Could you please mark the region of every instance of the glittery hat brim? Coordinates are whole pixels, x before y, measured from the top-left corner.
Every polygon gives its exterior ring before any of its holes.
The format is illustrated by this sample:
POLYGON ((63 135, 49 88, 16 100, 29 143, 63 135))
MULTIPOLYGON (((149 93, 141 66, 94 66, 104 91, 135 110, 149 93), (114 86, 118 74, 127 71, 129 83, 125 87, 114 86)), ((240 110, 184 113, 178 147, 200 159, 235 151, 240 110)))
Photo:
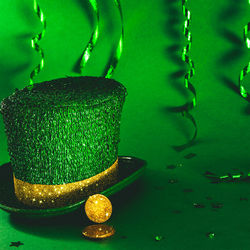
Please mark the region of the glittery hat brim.
MULTIPOLYGON (((69 213, 77 209, 84 204, 85 200, 76 203, 71 205, 58 208, 44 209, 35 209, 27 206, 18 201, 14 193, 13 178, 12 168, 10 162, 0 166, 0 208, 8 212, 23 216, 30 217, 50 217, 64 214, 69 213)), ((118 178, 117 183, 100 193, 108 197, 116 193, 123 189, 135 181, 144 173, 146 166, 146 161, 133 157, 123 156, 119 156, 119 174, 118 178)))

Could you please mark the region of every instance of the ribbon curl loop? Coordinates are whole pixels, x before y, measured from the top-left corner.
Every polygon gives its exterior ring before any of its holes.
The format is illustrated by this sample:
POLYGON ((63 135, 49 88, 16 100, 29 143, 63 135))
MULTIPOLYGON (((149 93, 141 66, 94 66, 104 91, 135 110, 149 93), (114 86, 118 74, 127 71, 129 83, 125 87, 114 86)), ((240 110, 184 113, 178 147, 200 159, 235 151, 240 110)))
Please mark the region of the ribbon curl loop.
POLYGON ((43 28, 41 32, 33 37, 31 40, 31 45, 34 50, 38 52, 41 57, 41 59, 39 63, 33 70, 30 74, 30 84, 29 89, 32 89, 34 82, 34 77, 38 75, 40 71, 44 68, 44 53, 40 46, 39 45, 40 40, 43 38, 46 30, 46 20, 42 10, 38 4, 36 0, 34 0, 34 4, 33 8, 43 26, 43 28))
MULTIPOLYGON (((241 96, 247 100, 248 101, 250 101, 250 98, 249 93, 248 93, 243 85, 243 81, 246 76, 250 71, 250 60, 247 65, 241 70, 239 78, 239 88, 241 96)), ((250 31, 250 21, 248 24, 244 26, 243 33, 243 38, 247 48, 250 49, 250 40, 247 36, 249 31, 250 31)), ((250 4, 250 0, 249 0, 249 4, 250 4)))
POLYGON ((121 33, 114 55, 111 60, 109 66, 105 72, 104 74, 105 78, 111 78, 115 69, 116 68, 122 53, 123 47, 124 35, 124 31, 123 16, 122 9, 121 5, 120 0, 114 0, 115 4, 117 7, 119 11, 121 22, 122 27, 121 28, 121 33))
POLYGON ((82 54, 80 64, 80 72, 82 73, 84 68, 90 57, 91 53, 93 50, 96 44, 99 37, 99 10, 98 5, 96 0, 89 0, 90 3, 92 7, 96 17, 96 23, 90 39, 87 45, 82 54))

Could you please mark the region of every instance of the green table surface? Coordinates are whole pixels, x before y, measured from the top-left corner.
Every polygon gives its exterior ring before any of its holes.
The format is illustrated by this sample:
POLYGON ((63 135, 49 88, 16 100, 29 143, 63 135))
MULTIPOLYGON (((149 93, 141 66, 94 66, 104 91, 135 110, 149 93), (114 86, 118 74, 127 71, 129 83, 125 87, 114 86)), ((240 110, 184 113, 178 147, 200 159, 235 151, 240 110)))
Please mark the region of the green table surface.
MULTIPOLYGON (((173 250, 202 249, 246 250, 250 248, 250 225, 248 215, 250 208, 250 183, 246 182, 213 184, 203 175, 207 170, 220 175, 229 173, 250 172, 250 133, 249 126, 250 104, 239 95, 237 87, 240 70, 248 63, 250 54, 243 41, 243 28, 250 20, 250 6, 247 0, 221 0, 217 1, 197 0, 188 0, 188 7, 191 11, 192 19, 190 28, 193 38, 190 55, 195 64, 196 74, 191 80, 197 91, 197 106, 192 113, 196 120, 198 128, 198 137, 194 146, 181 152, 176 152, 171 146, 185 143, 193 134, 193 125, 179 114, 169 112, 169 108, 181 105, 191 98, 189 91, 185 89, 183 80, 184 74, 188 68, 181 60, 181 50, 185 43, 183 32, 183 21, 181 0, 127 0, 122 2, 125 30, 124 51, 113 77, 125 85, 128 93, 122 116, 119 155, 131 155, 147 160, 148 166, 145 175, 135 184, 112 197, 113 214, 108 223, 114 226, 116 233, 112 238, 102 241, 90 241, 81 237, 81 230, 88 224, 82 211, 56 218, 40 220, 31 220, 16 218, 0 210, 0 250, 10 249, 10 242, 22 241, 23 245, 19 249, 136 249, 169 249, 173 250), (184 156, 190 153, 196 153, 195 157, 187 160, 184 156), (215 236, 212 240, 206 236, 210 232, 214 232, 215 236), (166 167, 173 164, 182 164, 173 169, 166 167), (213 208, 214 203, 223 204, 221 208, 213 208), (193 203, 202 204, 202 208, 194 207, 193 203), (163 236, 162 240, 156 241, 155 236, 163 236)), ((41 44, 45 54, 45 67, 34 81, 44 81, 68 75, 75 76, 77 62, 90 37, 93 28, 94 18, 86 0, 40 0, 39 3, 47 19, 47 29, 41 44)), ((30 40, 42 27, 32 8, 32 0, 15 0, 11 1, 0 1, 0 80, 0 99, 11 94, 15 88, 22 88, 28 84, 30 73, 39 61, 39 55, 31 48, 30 40)), ((119 39, 120 25, 119 14, 112 0, 100 1, 101 23, 100 38, 86 67, 83 75, 101 75, 109 59, 109 55, 119 39)), ((0 125, 0 164, 9 162, 6 139, 2 119, 0 125)), ((248 74, 245 81, 246 88, 250 90, 248 74)))

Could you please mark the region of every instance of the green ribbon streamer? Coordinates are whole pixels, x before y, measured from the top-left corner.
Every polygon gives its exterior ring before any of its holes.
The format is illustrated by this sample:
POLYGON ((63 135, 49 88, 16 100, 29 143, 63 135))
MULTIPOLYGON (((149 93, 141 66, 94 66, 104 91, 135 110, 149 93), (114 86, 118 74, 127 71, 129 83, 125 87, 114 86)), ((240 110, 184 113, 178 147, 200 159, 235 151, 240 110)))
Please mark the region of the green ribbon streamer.
POLYGON ((40 63, 34 68, 30 75, 30 84, 29 89, 32 89, 34 83, 33 78, 38 75, 40 71, 44 68, 44 53, 42 49, 40 48, 39 43, 39 42, 44 36, 46 28, 46 21, 43 12, 39 6, 36 0, 34 0, 34 7, 33 5, 34 10, 43 26, 42 32, 34 36, 31 40, 31 45, 34 50, 38 52, 41 57, 40 63))
POLYGON ((229 173, 225 175, 221 176, 218 176, 211 172, 206 172, 205 175, 206 177, 211 179, 212 180, 217 183, 220 182, 233 181, 242 180, 246 179, 250 177, 250 173, 245 174, 242 172, 234 174, 229 173))
POLYGON ((92 51, 94 48, 98 39, 99 35, 99 10, 98 5, 96 0, 89 0, 90 3, 92 7, 96 17, 96 22, 94 30, 92 33, 91 37, 87 45, 82 54, 80 64, 80 72, 82 73, 85 66, 88 61, 92 51))
MULTIPOLYGON (((249 94, 246 90, 242 83, 245 77, 250 71, 250 60, 247 65, 241 70, 239 78, 239 85, 240 93, 242 97, 249 101, 250 100, 249 95, 249 94)), ((247 36, 249 31, 250 31, 250 22, 248 22, 248 24, 244 26, 243 33, 243 38, 246 45, 249 50, 250 48, 250 40, 247 36)), ((249 0, 249 4, 250 4, 250 0, 249 0)))
MULTIPOLYGON (((205 175, 207 177, 213 179, 217 182, 230 181, 240 180, 250 177, 250 173, 245 174, 241 172, 242 173, 233 174, 229 173, 226 175, 221 176, 217 176, 213 173, 209 172, 206 172, 205 175)), ((239 87, 240 93, 242 97, 249 101, 250 99, 249 93, 246 90, 242 83, 247 74, 250 72, 250 60, 247 65, 241 70, 239 78, 239 87)), ((249 31, 250 31, 250 22, 248 22, 248 24, 244 26, 243 33, 243 38, 247 48, 250 49, 250 40, 247 36, 249 31)), ((249 5, 250 4, 250 0, 248 0, 249 5)))
MULTIPOLYGON (((92 51, 94 48, 98 39, 99 35, 99 9, 96 0, 89 0, 90 3, 95 13, 96 17, 96 24, 94 30, 88 43, 82 54, 80 64, 80 69, 81 73, 82 73, 85 66, 88 61, 92 51)), ((114 0, 115 4, 117 7, 119 11, 121 20, 122 28, 120 37, 114 54, 110 61, 109 65, 105 71, 104 74, 105 78, 111 78, 121 56, 123 48, 124 32, 123 16, 122 11, 120 0, 114 0)))
POLYGON ((111 78, 116 67, 118 63, 122 53, 123 48, 124 34, 124 30, 123 17, 121 5, 120 0, 114 0, 115 4, 117 7, 118 8, 121 20, 122 29, 121 30, 121 34, 114 54, 111 60, 110 61, 109 66, 105 72, 104 74, 105 78, 111 78))
POLYGON ((192 37, 191 33, 189 29, 191 18, 191 13, 187 8, 186 6, 187 0, 182 0, 182 7, 183 15, 185 19, 184 24, 184 29, 183 33, 187 39, 187 43, 184 47, 182 51, 182 60, 189 65, 190 68, 184 77, 184 82, 185 86, 188 90, 192 92, 193 96, 192 101, 188 102, 183 106, 182 106, 180 111, 182 115, 191 121, 195 129, 195 131, 193 137, 185 144, 178 146, 174 146, 174 150, 181 151, 193 145, 195 140, 197 136, 197 126, 196 122, 194 118, 190 113, 191 110, 196 106, 197 106, 197 99, 195 87, 190 83, 190 79, 195 75, 195 69, 193 60, 187 55, 191 48, 192 42, 192 37))

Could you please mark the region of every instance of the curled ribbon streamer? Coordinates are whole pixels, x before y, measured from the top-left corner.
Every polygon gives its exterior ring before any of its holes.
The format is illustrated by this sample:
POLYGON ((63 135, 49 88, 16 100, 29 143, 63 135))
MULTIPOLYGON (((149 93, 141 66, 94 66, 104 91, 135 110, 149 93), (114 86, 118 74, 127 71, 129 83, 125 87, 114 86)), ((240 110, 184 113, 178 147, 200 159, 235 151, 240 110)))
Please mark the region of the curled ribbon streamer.
MULTIPOLYGON (((250 60, 247 65, 241 70, 239 78, 239 85, 240 93, 242 97, 249 101, 250 99, 249 94, 246 90, 242 83, 245 77, 250 71, 250 60)), ((250 31, 250 21, 248 24, 244 26, 243 32, 243 36, 244 42, 245 42, 248 49, 250 49, 250 40, 247 36, 249 31, 250 31)), ((250 0, 249 0, 249 4, 250 4, 250 0)))
POLYGON ((197 126, 196 122, 194 118, 190 113, 189 111, 193 109, 197 104, 197 100, 195 87, 191 84, 189 80, 195 75, 195 71, 194 64, 193 60, 187 55, 191 48, 192 42, 192 37, 191 33, 189 29, 191 17, 191 15, 190 11, 186 8, 186 4, 187 0, 182 0, 182 5, 183 15, 185 18, 184 25, 184 29, 183 33, 187 39, 187 45, 183 47, 182 54, 182 60, 187 63, 190 67, 189 71, 185 74, 184 78, 184 82, 185 86, 188 90, 192 92, 193 96, 192 101, 188 102, 183 106, 182 106, 180 111, 182 115, 191 121, 194 126, 195 130, 193 137, 185 144, 178 146, 174 146, 175 151, 181 151, 188 147, 193 145, 197 135, 197 126))
MULTIPOLYGON (((249 177, 250 177, 250 173, 245 174, 241 172, 242 173, 236 174, 232 174, 228 173, 227 175, 220 176, 216 176, 214 173, 208 172, 204 174, 207 177, 213 179, 218 182, 227 181, 232 181, 242 179, 249 177)), ((240 93, 242 97, 249 101, 250 99, 249 93, 246 90, 242 83, 242 82, 245 77, 250 71, 250 60, 247 65, 241 70, 239 78, 239 87, 240 93)), ((249 31, 250 31, 250 22, 248 22, 248 24, 244 26, 243 33, 243 38, 247 48, 250 49, 250 40, 247 36, 249 31)), ((250 4, 250 0, 248 0, 249 5, 250 4)))
POLYGON ((99 9, 96 0, 89 0, 90 3, 94 11, 96 18, 96 22, 94 30, 92 33, 91 37, 87 45, 82 54, 80 64, 80 72, 82 73, 85 66, 89 59, 91 53, 95 46, 99 36, 99 9))
POLYGON ((40 71, 44 68, 44 53, 42 49, 40 47, 38 43, 44 36, 46 28, 46 20, 44 15, 36 0, 34 0, 34 7, 33 5, 34 10, 37 15, 43 26, 42 32, 34 36, 31 40, 31 44, 32 48, 38 52, 40 54, 41 58, 40 62, 34 69, 31 73, 30 76, 30 88, 32 88, 34 83, 33 78, 38 75, 40 71))
POLYGON ((120 0, 114 0, 115 4, 117 7, 119 11, 120 15, 122 28, 121 33, 117 47, 115 53, 110 62, 109 66, 105 72, 105 74, 104 72, 105 78, 111 78, 116 67, 118 63, 122 53, 123 48, 124 34, 124 30, 123 17, 122 10, 120 2, 120 0))

